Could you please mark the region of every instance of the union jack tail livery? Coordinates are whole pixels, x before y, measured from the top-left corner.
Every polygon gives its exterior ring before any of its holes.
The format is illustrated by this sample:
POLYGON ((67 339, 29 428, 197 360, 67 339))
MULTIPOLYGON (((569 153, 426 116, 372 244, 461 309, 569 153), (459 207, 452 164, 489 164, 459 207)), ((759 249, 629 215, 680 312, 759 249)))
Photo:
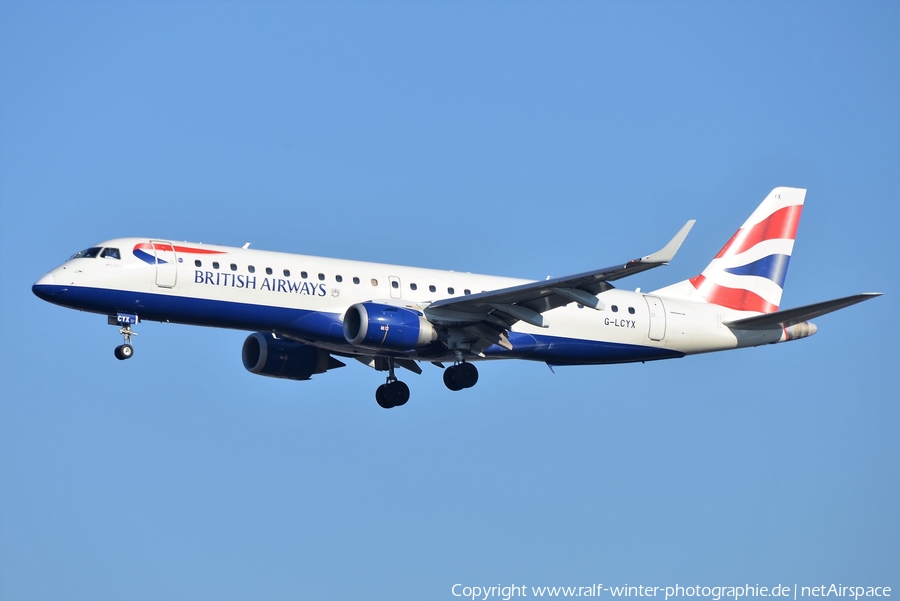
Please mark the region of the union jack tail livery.
POLYGON ((690 279, 691 284, 705 301, 735 310, 769 313, 779 310, 785 278, 806 193, 806 189, 779 187, 772 191, 703 271, 700 275, 690 279))

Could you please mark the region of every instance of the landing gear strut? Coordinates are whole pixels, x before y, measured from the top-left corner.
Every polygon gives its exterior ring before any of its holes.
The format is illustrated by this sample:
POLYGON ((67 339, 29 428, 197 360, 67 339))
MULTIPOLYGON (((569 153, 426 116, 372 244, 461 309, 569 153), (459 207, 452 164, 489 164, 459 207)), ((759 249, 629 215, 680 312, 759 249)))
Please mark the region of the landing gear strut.
POLYGON ((388 357, 388 369, 389 373, 386 383, 378 387, 375 395, 376 401, 380 407, 387 409, 404 405, 409 400, 410 394, 409 387, 403 382, 397 379, 394 372, 394 361, 393 357, 388 357))
POLYGON ((452 391, 457 391, 474 386, 478 380, 478 373, 477 369, 472 363, 462 362, 458 364, 450 367, 444 370, 443 379, 446 387, 452 391))
POLYGON ((120 360, 125 360, 130 358, 133 356, 134 352, 131 342, 131 337, 137 335, 137 333, 132 331, 130 324, 127 324, 118 331, 124 338, 124 344, 117 346, 114 352, 116 358, 120 360))

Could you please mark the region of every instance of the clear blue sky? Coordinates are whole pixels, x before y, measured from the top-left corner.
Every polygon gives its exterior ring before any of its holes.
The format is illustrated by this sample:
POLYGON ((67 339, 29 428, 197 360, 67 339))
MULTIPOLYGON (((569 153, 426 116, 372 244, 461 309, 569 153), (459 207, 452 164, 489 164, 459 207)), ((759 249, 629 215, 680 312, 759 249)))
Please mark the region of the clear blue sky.
POLYGON ((449 599, 452 584, 861 584, 900 587, 900 401, 897 348, 900 134, 900 10, 895 2, 300 3, 174 2, 4 2, 0 14, 0 599, 449 599), (484 365, 478 387, 456 395, 445 390, 437 367, 406 378, 414 397, 403 410, 381 411, 372 396, 383 376, 359 364, 297 384, 253 376, 240 365, 243 332, 142 323, 133 360, 123 363, 112 357, 120 338, 104 317, 64 310, 33 297, 30 284, 72 253, 107 238, 134 235, 238 245, 251 241, 256 248, 534 278, 600 267, 655 251, 690 217, 699 221, 672 265, 620 283, 649 290, 697 274, 769 191, 779 184, 809 188, 783 300, 785 308, 869 290, 886 296, 817 320, 818 335, 795 343, 642 365, 562 368, 554 375, 542 364, 507 362, 484 365))

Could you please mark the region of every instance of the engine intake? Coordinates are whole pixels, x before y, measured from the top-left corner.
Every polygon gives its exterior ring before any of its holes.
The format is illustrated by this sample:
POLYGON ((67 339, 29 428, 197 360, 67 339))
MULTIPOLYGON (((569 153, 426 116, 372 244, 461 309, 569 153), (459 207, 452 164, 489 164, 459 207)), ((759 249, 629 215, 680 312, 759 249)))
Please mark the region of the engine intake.
POLYGON ((255 374, 276 378, 296 380, 308 380, 312 375, 323 373, 328 370, 343 367, 344 363, 330 356, 328 352, 306 344, 276 337, 272 334, 253 333, 245 341, 242 348, 242 361, 245 368, 255 374))
POLYGON ((343 328, 345 339, 352 345, 404 351, 425 345, 437 339, 438 335, 432 324, 418 312, 404 308, 372 303, 358 303, 351 306, 344 315, 343 328))

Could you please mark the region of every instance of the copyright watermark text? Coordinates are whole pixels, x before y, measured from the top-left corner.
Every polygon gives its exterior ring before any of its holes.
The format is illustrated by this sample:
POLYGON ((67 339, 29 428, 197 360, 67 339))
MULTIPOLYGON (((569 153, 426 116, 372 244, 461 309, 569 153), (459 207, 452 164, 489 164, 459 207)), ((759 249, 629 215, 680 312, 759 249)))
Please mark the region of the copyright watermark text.
POLYGON ((451 588, 451 594, 455 597, 484 601, 495 600, 508 601, 515 598, 528 597, 660 597, 664 600, 695 597, 719 601, 726 599, 737 601, 748 598, 763 597, 773 597, 797 600, 803 598, 831 597, 858 600, 862 598, 891 597, 891 587, 881 586, 851 586, 833 583, 808 586, 795 584, 789 585, 762 586, 749 584, 736 586, 718 585, 713 586, 676 584, 665 586, 630 585, 618 586, 605 586, 599 583, 581 586, 536 586, 517 584, 481 586, 456 583, 451 588))

